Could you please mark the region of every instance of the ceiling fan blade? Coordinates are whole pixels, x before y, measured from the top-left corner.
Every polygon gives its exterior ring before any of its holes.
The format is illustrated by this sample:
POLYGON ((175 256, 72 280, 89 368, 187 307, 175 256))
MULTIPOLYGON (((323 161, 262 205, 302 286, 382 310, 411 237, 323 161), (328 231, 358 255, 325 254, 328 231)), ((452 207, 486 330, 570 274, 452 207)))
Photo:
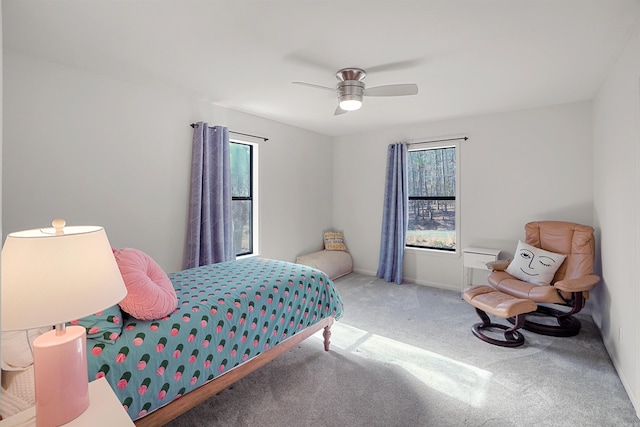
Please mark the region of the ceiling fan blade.
POLYGON ((318 85, 309 83, 301 82, 293 82, 291 83, 296 84, 310 87, 315 88, 326 90, 331 90, 329 91, 335 92, 336 90, 335 86, 334 88, 318 85))
POLYGON ((347 113, 349 111, 345 110, 344 110, 338 105, 334 113, 334 117, 335 116, 347 113))
POLYGON ((366 69, 369 74, 374 73, 389 71, 399 70, 413 68, 418 66, 426 62, 425 58, 417 58, 406 60, 383 64, 366 68, 366 69))
POLYGON ((414 95, 418 94, 418 86, 415 84, 395 84, 391 85, 378 86, 364 89, 363 95, 368 96, 399 96, 414 95))
POLYGON ((331 61, 323 61, 323 59, 328 59, 319 57, 318 52, 311 52, 302 50, 298 50, 289 53, 284 56, 285 61, 286 60, 308 68, 313 68, 318 70, 322 70, 328 72, 335 72, 336 68, 328 63, 331 61))

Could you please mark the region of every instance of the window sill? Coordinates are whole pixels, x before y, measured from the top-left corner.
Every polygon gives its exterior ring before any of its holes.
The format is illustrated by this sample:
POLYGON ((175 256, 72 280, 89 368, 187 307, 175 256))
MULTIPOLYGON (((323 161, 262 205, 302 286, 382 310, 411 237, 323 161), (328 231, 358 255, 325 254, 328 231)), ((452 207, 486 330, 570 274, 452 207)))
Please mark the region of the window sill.
POLYGON ((432 256, 448 258, 459 258, 461 254, 459 248, 454 251, 446 251, 434 249, 427 248, 409 247, 405 246, 405 251, 410 251, 427 255, 432 256))

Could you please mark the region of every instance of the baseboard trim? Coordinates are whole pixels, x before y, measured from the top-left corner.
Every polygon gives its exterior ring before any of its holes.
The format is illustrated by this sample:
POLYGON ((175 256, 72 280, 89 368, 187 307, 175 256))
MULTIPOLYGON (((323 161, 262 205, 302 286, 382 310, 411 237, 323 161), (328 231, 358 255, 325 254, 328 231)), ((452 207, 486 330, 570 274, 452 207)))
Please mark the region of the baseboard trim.
MULTIPOLYGON (((448 290, 455 291, 460 291, 460 286, 423 280, 418 280, 410 278, 404 277, 403 279, 403 283, 410 284, 414 284, 431 287, 448 290)), ((354 268, 353 272, 372 276, 376 276, 377 272, 359 269, 354 268)))

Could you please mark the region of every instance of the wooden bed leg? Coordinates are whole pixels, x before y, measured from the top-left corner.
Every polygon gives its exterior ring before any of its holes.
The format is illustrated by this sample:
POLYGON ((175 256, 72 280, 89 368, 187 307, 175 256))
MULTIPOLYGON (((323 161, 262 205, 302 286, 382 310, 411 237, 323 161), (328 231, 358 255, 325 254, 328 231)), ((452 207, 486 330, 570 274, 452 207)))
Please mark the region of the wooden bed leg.
POLYGON ((324 347, 325 351, 329 351, 330 349, 331 326, 331 325, 332 324, 330 324, 326 326, 325 325, 323 334, 324 340, 324 347))

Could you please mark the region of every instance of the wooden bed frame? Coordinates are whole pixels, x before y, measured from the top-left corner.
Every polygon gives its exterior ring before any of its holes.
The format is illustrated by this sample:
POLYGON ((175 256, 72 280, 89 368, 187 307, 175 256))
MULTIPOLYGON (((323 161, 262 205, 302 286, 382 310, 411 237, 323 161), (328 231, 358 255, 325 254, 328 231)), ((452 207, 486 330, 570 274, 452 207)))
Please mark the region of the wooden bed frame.
POLYGON ((329 352, 331 332, 330 330, 335 318, 330 316, 310 326, 281 342, 275 346, 227 372, 181 397, 139 419, 134 422, 137 427, 156 427, 165 424, 198 405, 269 362, 281 354, 289 350, 310 336, 324 328, 324 350, 329 352))

